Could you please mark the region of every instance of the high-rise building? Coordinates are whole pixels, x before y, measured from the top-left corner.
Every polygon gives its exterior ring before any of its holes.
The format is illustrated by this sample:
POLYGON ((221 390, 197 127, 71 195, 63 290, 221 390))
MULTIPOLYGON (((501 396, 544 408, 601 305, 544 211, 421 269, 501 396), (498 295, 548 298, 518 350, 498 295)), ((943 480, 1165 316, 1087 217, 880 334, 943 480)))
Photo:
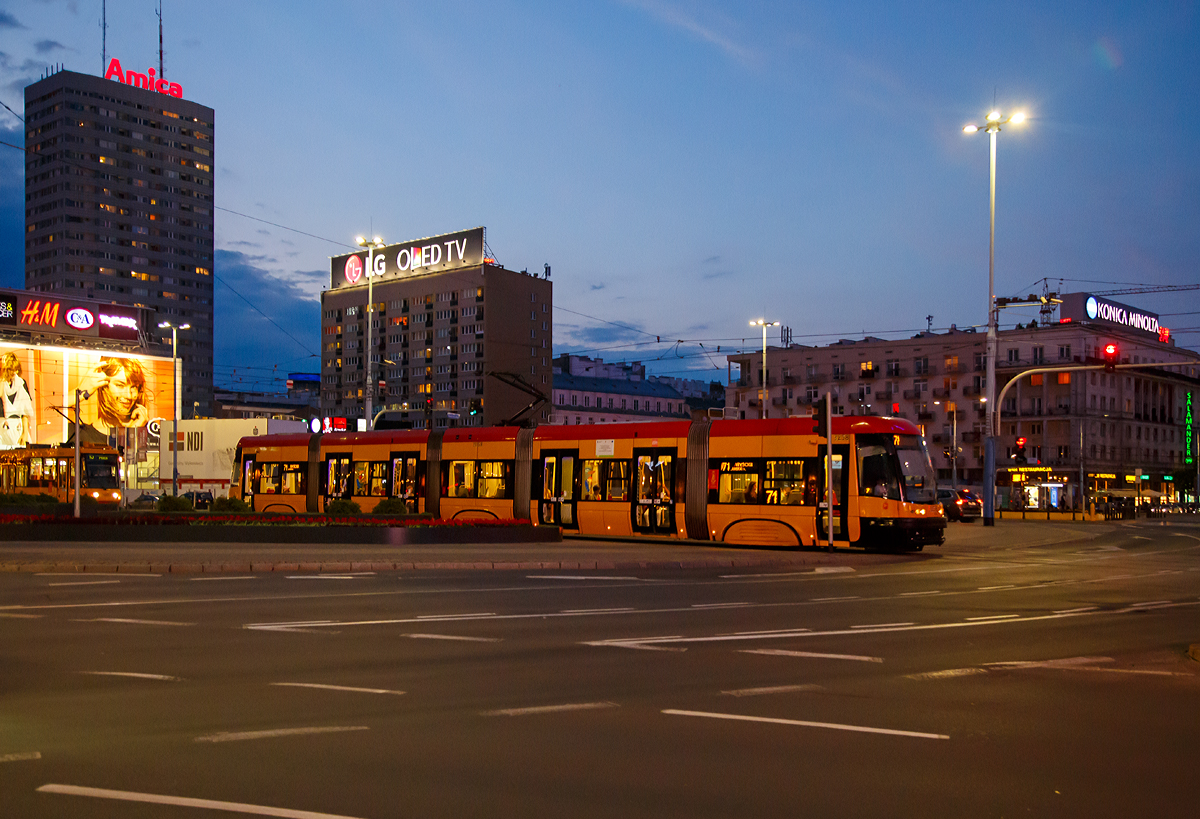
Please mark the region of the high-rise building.
POLYGON ((483 227, 369 250, 332 258, 330 288, 321 294, 322 322, 321 409, 325 416, 348 421, 352 430, 370 403, 372 417, 384 410, 388 426, 431 428, 482 426, 519 421, 547 422, 551 409, 548 403, 552 390, 552 291, 548 265, 543 276, 507 270, 486 254, 483 227))
POLYGON ((114 58, 104 78, 63 70, 48 75, 25 88, 26 160, 26 289, 66 298, 87 298, 150 309, 149 342, 171 344, 170 330, 159 330, 159 322, 191 326, 178 332, 178 349, 182 364, 181 405, 207 416, 212 412, 213 372, 214 112, 211 108, 183 99, 181 86, 148 72, 124 71, 114 58))

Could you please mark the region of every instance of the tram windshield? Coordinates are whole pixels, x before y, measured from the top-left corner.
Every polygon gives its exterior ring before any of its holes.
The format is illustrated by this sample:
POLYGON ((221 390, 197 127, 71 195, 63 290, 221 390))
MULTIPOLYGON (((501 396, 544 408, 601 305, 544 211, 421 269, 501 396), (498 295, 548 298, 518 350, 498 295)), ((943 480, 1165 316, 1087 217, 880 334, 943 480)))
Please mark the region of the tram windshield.
POLYGON ((116 459, 93 460, 89 457, 86 462, 84 474, 86 479, 86 486, 93 488, 116 488, 118 484, 116 459))
POLYGON ((936 477, 923 438, 911 435, 896 435, 895 440, 896 452, 904 485, 904 500, 914 503, 934 503, 936 499, 936 477))

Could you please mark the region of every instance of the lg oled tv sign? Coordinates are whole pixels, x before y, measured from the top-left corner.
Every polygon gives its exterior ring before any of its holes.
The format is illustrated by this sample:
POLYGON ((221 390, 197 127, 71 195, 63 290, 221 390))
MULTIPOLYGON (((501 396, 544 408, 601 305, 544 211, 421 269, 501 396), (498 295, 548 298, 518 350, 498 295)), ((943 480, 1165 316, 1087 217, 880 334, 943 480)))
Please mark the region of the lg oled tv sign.
POLYGON ((470 230, 376 248, 369 248, 359 252, 331 258, 330 290, 365 285, 372 280, 377 284, 382 281, 446 271, 466 267, 480 266, 484 261, 484 227, 478 227, 470 230))

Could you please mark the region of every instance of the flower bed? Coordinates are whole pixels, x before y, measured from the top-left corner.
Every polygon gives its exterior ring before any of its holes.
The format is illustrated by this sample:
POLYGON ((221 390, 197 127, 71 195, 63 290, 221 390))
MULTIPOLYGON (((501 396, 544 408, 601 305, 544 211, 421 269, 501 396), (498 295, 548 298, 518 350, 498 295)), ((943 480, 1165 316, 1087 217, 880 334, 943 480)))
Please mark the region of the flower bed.
POLYGON ((186 513, 149 513, 102 515, 78 518, 54 514, 22 513, 0 514, 0 524, 45 523, 114 526, 259 526, 348 527, 463 528, 501 528, 530 525, 528 520, 469 519, 436 519, 414 516, 335 516, 315 514, 282 514, 260 513, 234 514, 186 513))

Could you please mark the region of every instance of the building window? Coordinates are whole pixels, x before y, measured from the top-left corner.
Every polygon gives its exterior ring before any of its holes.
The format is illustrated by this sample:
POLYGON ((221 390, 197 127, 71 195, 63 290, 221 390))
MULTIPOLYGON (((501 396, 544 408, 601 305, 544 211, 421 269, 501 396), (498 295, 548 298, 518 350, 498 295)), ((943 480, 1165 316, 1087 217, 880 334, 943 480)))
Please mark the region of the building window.
POLYGON ((928 374, 929 368, 928 357, 919 357, 914 359, 914 375, 919 375, 928 374))

